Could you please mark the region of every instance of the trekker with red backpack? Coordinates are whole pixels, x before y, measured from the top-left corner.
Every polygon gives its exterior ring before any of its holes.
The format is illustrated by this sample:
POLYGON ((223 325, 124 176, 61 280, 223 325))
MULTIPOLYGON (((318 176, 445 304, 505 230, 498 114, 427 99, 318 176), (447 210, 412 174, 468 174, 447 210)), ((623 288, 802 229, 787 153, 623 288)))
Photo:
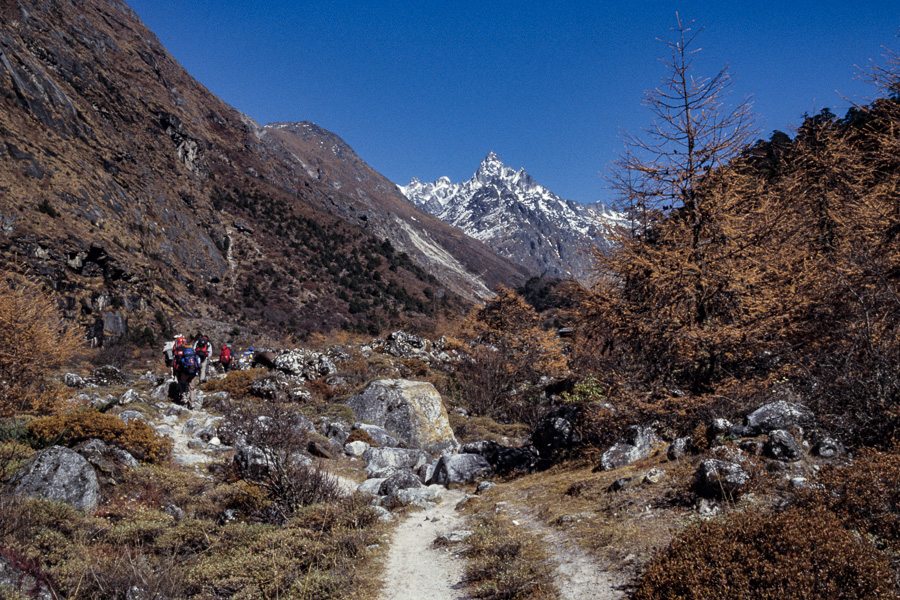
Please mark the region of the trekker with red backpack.
POLYGON ((233 354, 230 345, 226 344, 221 347, 219 358, 221 366, 226 374, 230 369, 233 358, 233 354))
POLYGON ((211 351, 211 344, 208 337, 201 333, 194 345, 194 349, 195 353, 200 360, 201 365, 200 370, 200 383, 207 381, 207 374, 209 358, 211 351))
POLYGON ((201 362, 194 349, 189 346, 183 346, 181 354, 176 356, 174 366, 176 379, 178 386, 178 402, 183 402, 186 394, 189 399, 189 404, 193 404, 194 397, 191 388, 191 383, 200 370, 201 366, 201 362))
POLYGON ((186 338, 183 335, 179 334, 174 337, 171 361, 167 360, 167 366, 170 366, 172 370, 172 374, 177 380, 177 359, 182 355, 184 350, 187 346, 186 338))

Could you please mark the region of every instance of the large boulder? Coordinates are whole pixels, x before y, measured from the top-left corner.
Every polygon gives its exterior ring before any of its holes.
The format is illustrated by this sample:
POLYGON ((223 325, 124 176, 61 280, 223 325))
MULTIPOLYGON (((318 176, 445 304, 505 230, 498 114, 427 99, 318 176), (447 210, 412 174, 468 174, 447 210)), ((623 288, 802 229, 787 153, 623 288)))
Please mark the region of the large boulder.
POLYGON ((362 392, 351 398, 347 403, 352 408, 359 419, 388 429, 397 435, 413 448, 420 448, 434 454, 456 450, 459 446, 451 429, 447 413, 439 393, 431 383, 394 379, 374 381, 362 392))
POLYGON ((416 474, 411 469, 403 469, 398 471, 383 481, 379 487, 378 495, 387 496, 393 496, 398 491, 402 489, 416 488, 423 487, 422 483, 416 474))
POLYGON ((109 446, 99 439, 91 439, 83 442, 74 448, 74 451, 84 457, 95 471, 99 481, 110 484, 118 484, 121 480, 125 470, 138 467, 140 463, 128 452, 114 446, 109 446))
POLYGON ((416 449, 382 448, 369 448, 363 455, 366 465, 365 469, 369 478, 376 478, 387 477, 402 469, 408 468, 415 471, 428 462, 428 456, 426 452, 416 449))
POLYGON ((20 469, 16 472, 10 482, 11 487, 14 493, 31 497, 67 503, 79 510, 91 512, 97 507, 100 499, 100 487, 96 474, 86 459, 72 450, 59 446, 54 447, 37 453, 20 469))
POLYGON ((735 498, 740 494, 750 481, 750 474, 738 464, 715 459, 708 459, 701 462, 697 471, 695 484, 698 492, 704 496, 731 499, 735 498))
POLYGON ((439 460, 430 479, 427 483, 432 484, 439 484, 449 488, 452 484, 463 484, 472 483, 482 478, 489 477, 492 473, 491 466, 483 456, 476 454, 443 455, 439 460))
POLYGON ((314 380, 320 377, 327 377, 337 372, 337 368, 332 360, 327 356, 314 351, 303 349, 295 349, 272 358, 272 366, 278 370, 293 376, 303 377, 308 380, 314 380))
POLYGON ((747 437, 766 434, 774 430, 786 430, 799 427, 808 427, 814 425, 815 421, 814 415, 805 405, 784 401, 783 400, 770 403, 762 406, 746 416, 738 434, 747 437))
POLYGON ((601 469, 609 470, 630 464, 651 455, 663 442, 651 427, 632 426, 624 439, 607 450, 601 457, 601 469))
POLYGON ((352 430, 360 430, 364 432, 381 447, 392 448, 406 448, 409 446, 406 442, 383 427, 364 423, 355 423, 352 430))
POLYGON ((494 472, 500 475, 507 475, 514 472, 525 473, 533 471, 536 467, 539 457, 537 452, 533 446, 517 447, 509 447, 490 440, 467 443, 459 450, 463 454, 478 454, 485 458, 492 468, 494 472))

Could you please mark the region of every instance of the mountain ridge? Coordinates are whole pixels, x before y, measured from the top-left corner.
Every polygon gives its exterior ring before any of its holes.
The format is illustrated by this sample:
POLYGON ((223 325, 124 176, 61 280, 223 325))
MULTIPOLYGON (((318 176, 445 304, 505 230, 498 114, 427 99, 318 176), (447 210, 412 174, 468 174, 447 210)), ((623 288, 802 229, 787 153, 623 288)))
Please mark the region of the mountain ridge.
POLYGON ((608 228, 620 221, 622 216, 600 203, 589 206, 563 199, 539 184, 522 168, 515 170, 505 165, 495 153, 491 150, 468 181, 454 184, 447 176, 430 183, 424 183, 414 177, 408 186, 399 186, 400 191, 413 204, 483 242, 500 254, 527 268, 531 274, 586 281, 590 278, 592 247, 606 248, 609 243, 607 237, 608 228))

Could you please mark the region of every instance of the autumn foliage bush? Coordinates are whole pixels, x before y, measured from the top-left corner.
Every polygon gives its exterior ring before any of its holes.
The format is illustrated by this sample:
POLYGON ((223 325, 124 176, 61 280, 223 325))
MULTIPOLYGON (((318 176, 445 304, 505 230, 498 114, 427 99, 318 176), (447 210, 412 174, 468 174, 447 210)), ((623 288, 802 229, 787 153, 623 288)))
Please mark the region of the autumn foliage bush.
POLYGON ((74 355, 81 342, 81 337, 74 329, 63 322, 55 304, 40 286, 27 281, 18 280, 13 283, 6 281, 0 282, 0 417, 28 411, 40 413, 55 409, 59 399, 54 390, 48 388, 48 379, 51 374, 74 355))
POLYGON ((680 598, 695 600, 723 600, 737 598, 792 600, 818 600, 828 598, 848 600, 894 600, 898 598, 888 562, 868 541, 843 528, 839 518, 824 509, 804 510, 792 509, 782 513, 740 512, 689 527, 681 532, 668 549, 656 556, 641 579, 633 596, 634 600, 669 600, 680 598))
POLYGON ((160 435, 148 424, 138 419, 126 423, 116 416, 100 412, 94 409, 86 409, 81 411, 62 413, 33 420, 26 426, 26 434, 34 446, 41 447, 54 444, 73 446, 83 441, 94 438, 122 448, 132 453, 137 458, 151 462, 161 462, 171 454, 172 444, 171 439, 160 435))
POLYGON ((500 286, 496 296, 471 314, 464 322, 458 334, 469 357, 459 362, 456 371, 456 378, 463 403, 476 414, 507 422, 516 421, 534 424, 544 412, 536 401, 542 379, 561 376, 566 372, 567 361, 555 332, 542 330, 540 318, 531 306, 513 290, 500 286))

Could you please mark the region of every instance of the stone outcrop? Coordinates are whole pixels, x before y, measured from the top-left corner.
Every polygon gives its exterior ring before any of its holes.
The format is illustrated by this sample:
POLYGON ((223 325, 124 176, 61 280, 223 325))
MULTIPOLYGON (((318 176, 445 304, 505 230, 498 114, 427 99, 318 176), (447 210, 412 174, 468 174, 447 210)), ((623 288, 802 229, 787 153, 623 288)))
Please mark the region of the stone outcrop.
POLYGON ((363 458, 366 462, 365 470, 370 478, 388 477, 401 469, 408 468, 415 471, 428 462, 428 456, 426 452, 416 449, 380 448, 370 448, 364 453, 363 458))
POLYGON ((815 424, 815 418, 812 412, 803 404, 788 402, 783 400, 770 403, 762 406, 746 416, 742 424, 733 428, 732 434, 747 437, 769 433, 774 430, 786 430, 799 427, 808 427, 815 424))
POLYGON ((72 450, 58 446, 36 453, 14 476, 10 483, 14 493, 31 497, 67 503, 79 510, 90 512, 96 508, 100 499, 100 487, 96 474, 86 459, 72 450))
POLYGON ((433 454, 456 450, 459 446, 450 427, 448 416, 438 392, 431 383, 395 379, 375 380, 362 392, 350 399, 347 403, 354 411, 359 419, 385 428, 394 433, 406 442, 410 447, 423 449, 433 454))
POLYGON ((433 473, 427 483, 443 485, 447 487, 456 484, 464 484, 473 483, 492 474, 491 466, 483 456, 474 454, 443 455, 438 461, 433 473))
POLYGON ((736 463, 713 459, 708 459, 701 462, 697 471, 695 484, 698 492, 703 496, 730 499, 737 498, 750 481, 750 474, 736 463))
POLYGON ((609 470, 630 464, 636 461, 651 455, 663 442, 651 427, 632 426, 624 439, 607 450, 601 457, 601 469, 609 470))

